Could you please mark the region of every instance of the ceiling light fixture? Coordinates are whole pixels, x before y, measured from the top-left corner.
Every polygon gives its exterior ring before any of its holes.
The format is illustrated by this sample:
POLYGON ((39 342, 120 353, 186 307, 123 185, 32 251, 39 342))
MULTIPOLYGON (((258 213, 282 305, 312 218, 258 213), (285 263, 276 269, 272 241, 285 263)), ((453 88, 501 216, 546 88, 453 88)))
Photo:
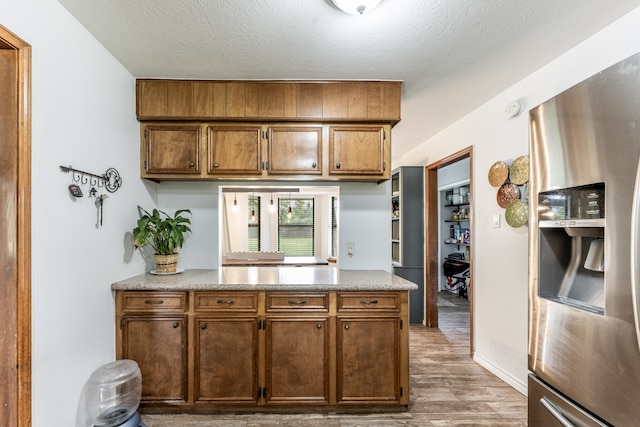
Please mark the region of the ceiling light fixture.
POLYGON ((354 15, 361 15, 365 13, 369 12, 379 5, 382 0, 331 0, 331 3, 338 8, 346 13, 354 15))

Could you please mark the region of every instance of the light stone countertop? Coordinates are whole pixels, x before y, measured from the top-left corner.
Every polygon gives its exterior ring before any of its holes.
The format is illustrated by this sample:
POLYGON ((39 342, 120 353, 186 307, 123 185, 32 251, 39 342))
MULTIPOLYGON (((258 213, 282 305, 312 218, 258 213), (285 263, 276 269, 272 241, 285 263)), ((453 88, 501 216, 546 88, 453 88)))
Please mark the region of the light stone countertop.
POLYGON ((146 273, 111 284, 111 290, 137 290, 172 291, 207 290, 293 290, 362 291, 400 291, 418 289, 416 284, 393 274, 382 270, 340 270, 335 267, 237 267, 215 269, 189 269, 176 275, 156 275, 146 273))

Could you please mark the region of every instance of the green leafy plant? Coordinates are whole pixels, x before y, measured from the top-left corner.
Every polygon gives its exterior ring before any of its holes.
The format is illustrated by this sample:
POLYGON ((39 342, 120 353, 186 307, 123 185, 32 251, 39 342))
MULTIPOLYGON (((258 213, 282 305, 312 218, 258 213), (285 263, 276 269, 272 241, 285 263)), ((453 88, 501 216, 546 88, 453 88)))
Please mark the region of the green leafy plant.
POLYGON ((137 222, 137 227, 133 228, 134 247, 141 248, 148 244, 155 250, 157 255, 170 255, 174 253, 177 248, 182 248, 184 241, 184 234, 191 231, 187 224, 191 224, 190 219, 181 215, 185 213, 191 214, 190 210, 186 209, 177 210, 172 217, 162 211, 154 209, 151 214, 138 205, 138 211, 141 217, 137 222))

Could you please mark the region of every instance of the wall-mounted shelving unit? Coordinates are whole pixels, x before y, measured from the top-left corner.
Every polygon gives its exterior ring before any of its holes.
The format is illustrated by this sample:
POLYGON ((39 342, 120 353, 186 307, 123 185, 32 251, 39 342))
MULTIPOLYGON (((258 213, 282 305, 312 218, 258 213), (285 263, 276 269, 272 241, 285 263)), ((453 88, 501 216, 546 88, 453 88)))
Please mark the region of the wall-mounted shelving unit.
POLYGON ((470 202, 468 185, 464 185, 443 192, 441 214, 442 230, 441 234, 443 238, 441 248, 443 267, 442 273, 444 286, 441 290, 446 290, 464 296, 466 292, 469 275, 471 235, 470 222, 470 202))

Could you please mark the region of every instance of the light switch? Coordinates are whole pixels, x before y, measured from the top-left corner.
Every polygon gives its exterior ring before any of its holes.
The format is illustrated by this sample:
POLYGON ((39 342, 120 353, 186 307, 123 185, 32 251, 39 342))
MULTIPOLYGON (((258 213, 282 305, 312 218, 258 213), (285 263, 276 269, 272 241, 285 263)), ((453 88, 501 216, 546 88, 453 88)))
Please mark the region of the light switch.
POLYGON ((493 215, 492 222, 493 228, 500 228, 501 218, 500 214, 493 215))

